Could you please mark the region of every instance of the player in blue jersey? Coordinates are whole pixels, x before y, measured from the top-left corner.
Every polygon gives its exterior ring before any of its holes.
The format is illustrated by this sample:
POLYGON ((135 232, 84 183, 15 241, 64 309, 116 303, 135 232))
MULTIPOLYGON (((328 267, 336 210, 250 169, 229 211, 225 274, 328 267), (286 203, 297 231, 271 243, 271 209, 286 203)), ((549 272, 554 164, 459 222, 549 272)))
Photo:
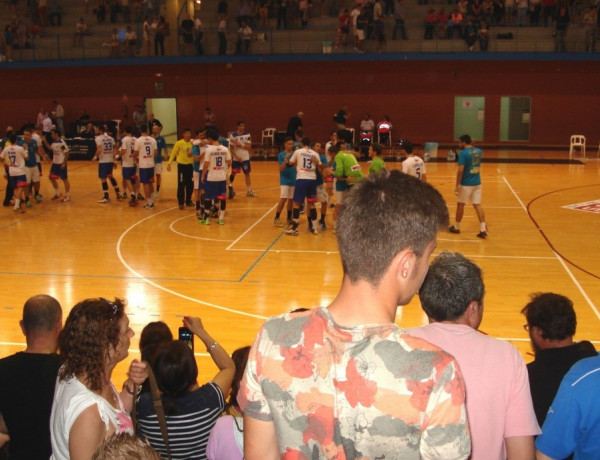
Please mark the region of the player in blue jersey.
MULTIPOLYGON (((25 164, 25 172, 28 184, 29 184, 25 191, 26 206, 31 208, 30 191, 29 186, 33 185, 34 196, 37 202, 42 202, 42 197, 40 194, 40 171, 38 165, 38 143, 32 136, 32 129, 25 129, 23 132, 23 138, 18 142, 26 151, 28 155, 25 164)), ((43 152, 44 157, 47 158, 45 152, 43 152)))
POLYGON ((484 211, 481 205, 481 197, 482 191, 480 171, 482 154, 481 149, 473 146, 471 136, 464 134, 459 139, 459 146, 462 150, 459 154, 456 181, 457 208, 456 211, 455 224, 449 228, 449 233, 460 234, 460 224, 464 214, 464 208, 466 203, 470 198, 480 223, 480 231, 476 236, 483 239, 487 237, 487 229, 485 219, 484 211))
POLYGON ((289 227, 292 222, 293 196, 296 177, 296 168, 288 163, 293 154, 293 139, 289 136, 284 139, 284 149, 278 155, 278 160, 280 175, 280 199, 278 203, 274 220, 275 227, 283 227, 284 225, 280 218, 281 213, 286 205, 287 203, 287 223, 289 227))
POLYGON ((162 127, 155 124, 152 127, 152 131, 151 135, 156 141, 157 145, 158 153, 154 160, 155 162, 155 176, 156 190, 154 194, 156 200, 159 198, 161 183, 162 182, 163 160, 167 160, 169 154, 166 141, 160 134, 162 127))

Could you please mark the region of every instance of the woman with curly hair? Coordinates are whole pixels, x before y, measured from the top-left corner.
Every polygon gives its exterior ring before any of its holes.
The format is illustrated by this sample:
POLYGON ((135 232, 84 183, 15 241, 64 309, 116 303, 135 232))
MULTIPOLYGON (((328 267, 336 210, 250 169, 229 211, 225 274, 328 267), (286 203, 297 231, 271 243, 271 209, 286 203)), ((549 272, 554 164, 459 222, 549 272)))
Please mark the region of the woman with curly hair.
POLYGON ((103 440, 113 434, 126 433, 133 434, 133 426, 129 413, 136 387, 144 381, 147 376, 144 364, 134 359, 129 369, 128 378, 120 395, 110 380, 115 365, 127 357, 131 338, 134 334, 124 311, 124 301, 116 298, 114 302, 101 298, 84 300, 73 307, 59 337, 60 356, 62 365, 59 371, 50 421, 52 449, 51 460, 89 460, 103 440))

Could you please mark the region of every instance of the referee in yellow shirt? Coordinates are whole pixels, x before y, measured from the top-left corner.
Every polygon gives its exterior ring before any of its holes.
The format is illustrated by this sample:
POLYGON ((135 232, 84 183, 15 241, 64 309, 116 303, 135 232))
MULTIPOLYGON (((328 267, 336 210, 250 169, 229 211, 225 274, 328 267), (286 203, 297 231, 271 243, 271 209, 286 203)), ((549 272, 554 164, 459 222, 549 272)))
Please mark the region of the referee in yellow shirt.
POLYGON ((171 164, 176 158, 177 164, 178 181, 177 194, 179 209, 184 209, 184 204, 187 206, 193 206, 192 198, 193 188, 193 164, 191 134, 191 129, 186 127, 184 130, 183 139, 179 140, 175 143, 168 161, 167 171, 171 171, 171 164))

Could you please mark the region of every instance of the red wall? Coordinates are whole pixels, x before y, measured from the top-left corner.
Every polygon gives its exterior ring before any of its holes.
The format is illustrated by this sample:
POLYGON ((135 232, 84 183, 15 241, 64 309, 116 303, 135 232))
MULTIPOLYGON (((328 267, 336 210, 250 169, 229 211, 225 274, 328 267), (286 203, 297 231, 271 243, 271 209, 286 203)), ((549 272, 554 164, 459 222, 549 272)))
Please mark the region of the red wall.
POLYGON ((600 62, 550 62, 498 61, 474 62, 397 61, 389 62, 189 64, 87 67, 64 67, 49 69, 4 69, 0 71, 1 127, 11 124, 16 127, 34 120, 41 106, 50 108, 52 99, 61 100, 67 113, 67 121, 74 120, 84 108, 95 119, 123 118, 124 94, 129 112, 145 97, 157 97, 155 89, 156 73, 162 73, 164 97, 177 97, 179 126, 200 127, 205 106, 209 105, 217 114, 217 125, 224 131, 234 129, 236 120, 244 119, 255 140, 260 140, 260 130, 269 126, 285 129, 288 118, 300 109, 305 113, 305 132, 311 137, 323 140, 334 127, 332 116, 345 103, 352 113, 351 123, 356 126, 366 111, 377 121, 387 113, 394 124, 394 137, 404 137, 416 141, 435 140, 439 142, 453 142, 454 96, 486 96, 485 143, 499 142, 500 96, 532 96, 531 145, 565 145, 572 133, 585 134, 593 144, 600 136, 597 112, 600 105, 600 62))

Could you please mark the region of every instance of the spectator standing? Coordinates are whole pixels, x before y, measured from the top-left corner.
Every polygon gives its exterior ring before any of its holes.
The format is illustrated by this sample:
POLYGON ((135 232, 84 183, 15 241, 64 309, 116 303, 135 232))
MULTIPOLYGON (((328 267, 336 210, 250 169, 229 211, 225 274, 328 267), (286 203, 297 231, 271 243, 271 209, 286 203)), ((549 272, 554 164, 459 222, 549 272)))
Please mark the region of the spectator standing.
POLYGON ((434 30, 436 21, 435 16, 435 10, 432 8, 430 8, 427 13, 425 20, 425 26, 424 37, 422 37, 426 40, 430 40, 433 39, 434 30))
POLYGON ((87 25, 85 22, 84 18, 80 18, 77 23, 75 29, 73 44, 73 46, 82 46, 83 44, 83 38, 85 34, 86 36, 88 29, 87 25))
POLYGON ((542 10, 543 24, 546 28, 553 19, 556 6, 556 0, 542 0, 542 10))
POLYGON ((287 30, 288 26, 287 19, 287 14, 288 0, 276 0, 278 6, 277 15, 277 29, 280 30, 282 25, 285 30, 287 30))
POLYGON ((487 25, 485 21, 481 19, 479 30, 478 28, 477 34, 480 46, 480 50, 484 52, 488 50, 490 37, 490 33, 487 25))
POLYGON ((584 29, 585 37, 585 51, 595 53, 596 49, 596 42, 598 30, 598 15, 596 6, 591 6, 588 11, 584 15, 582 21, 584 29))
POLYGON ((165 38, 169 33, 169 26, 164 17, 160 15, 156 31, 156 34, 154 38, 154 48, 156 56, 161 55, 159 56, 164 56, 165 52, 164 45, 165 38))
POLYGON ((303 115, 304 115, 303 111, 298 111, 295 115, 290 118, 288 122, 286 131, 288 136, 294 137, 296 130, 303 130, 303 115))
MULTIPOLYGON (((125 54, 130 57, 134 57, 136 52, 137 40, 137 36, 136 32, 132 30, 131 26, 127 26, 125 36, 125 54)), ((143 122, 139 126, 136 120, 136 112, 134 111, 133 115, 133 120, 138 128, 145 123, 143 122)))
POLYGON ((393 40, 397 39, 397 34, 399 30, 402 40, 408 40, 407 36, 405 26, 404 0, 394 0, 394 21, 395 21, 392 38, 393 40))
POLYGON ((183 42, 183 54, 186 56, 192 55, 192 51, 194 42, 194 21, 188 13, 185 19, 182 20, 180 28, 182 38, 183 42))
POLYGON ((406 305, 418 290, 427 270, 427 261, 435 245, 437 230, 447 222, 447 210, 440 194, 431 187, 397 171, 367 177, 347 195, 339 214, 339 227, 336 235, 344 272, 340 293, 329 306, 270 318, 260 331, 251 350, 238 398, 244 415, 244 453, 246 459, 251 460, 282 456, 330 458, 467 458, 470 451, 462 376, 455 361, 449 355, 423 340, 408 336, 394 324, 397 305, 406 305), (373 232, 373 228, 384 229, 392 238, 373 232), (414 352, 419 355, 418 361, 411 361, 414 352))
POLYGON ((566 7, 561 7, 559 10, 555 20, 555 45, 554 52, 566 52, 566 35, 570 20, 570 16, 566 7))
POLYGON ((51 26, 62 26, 62 6, 59 0, 50 0, 48 7, 48 13, 49 11, 48 18, 51 26))
POLYGON ((218 24, 217 31, 218 36, 219 48, 218 55, 225 55, 227 51, 227 28, 226 17, 222 16, 218 24))
POLYGON ((572 301, 568 298, 558 294, 548 292, 531 295, 531 300, 520 312, 525 315, 527 322, 524 326, 529 335, 535 359, 527 365, 530 386, 533 403, 538 423, 542 426, 545 420, 549 408, 557 392, 563 378, 570 368, 579 360, 597 355, 595 348, 589 341, 574 342, 573 337, 576 331, 577 320, 572 301))
POLYGON ((25 350, 0 360, 0 418, 3 418, 10 436, 9 458, 20 459, 36 459, 48 458, 51 454, 49 421, 56 379, 59 367, 59 358, 56 352, 58 345, 58 337, 62 327, 62 310, 58 300, 48 295, 35 295, 24 303, 22 319, 19 324, 26 340, 25 350))
POLYGON ((196 15, 194 22, 194 39, 195 51, 196 55, 204 55, 203 41, 202 43, 203 37, 203 26, 199 15, 196 15))
POLYGON ((457 361, 464 378, 467 396, 466 405, 472 444, 471 460, 498 459, 509 459, 532 460, 534 452, 533 437, 540 433, 532 404, 525 362, 515 347, 507 342, 493 338, 478 331, 483 315, 485 290, 481 269, 461 254, 446 251, 438 255, 431 264, 419 292, 420 303, 429 320, 428 325, 408 330, 409 334, 424 339, 451 354, 457 361))
POLYGON ((62 137, 65 137, 65 122, 64 124, 65 113, 63 105, 56 101, 53 101, 53 105, 55 106, 56 120, 56 126, 59 132, 62 137))

